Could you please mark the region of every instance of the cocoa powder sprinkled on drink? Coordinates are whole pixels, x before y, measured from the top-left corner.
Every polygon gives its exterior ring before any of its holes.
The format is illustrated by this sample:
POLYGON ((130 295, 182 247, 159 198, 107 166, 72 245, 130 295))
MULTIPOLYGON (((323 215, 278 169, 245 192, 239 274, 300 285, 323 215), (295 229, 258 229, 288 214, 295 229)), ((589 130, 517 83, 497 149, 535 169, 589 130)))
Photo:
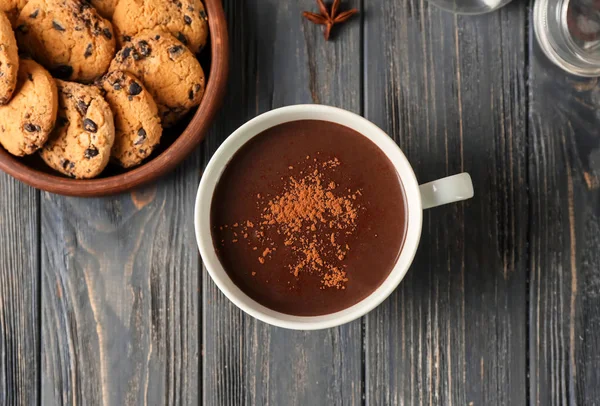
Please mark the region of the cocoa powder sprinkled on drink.
MULTIPOLYGON (((297 278, 301 278, 303 273, 317 274, 321 279, 322 289, 329 288, 343 289, 351 274, 344 264, 344 260, 350 248, 347 244, 341 245, 336 242, 336 235, 340 233, 350 235, 356 230, 356 223, 361 207, 357 200, 361 195, 359 190, 339 193, 336 182, 327 180, 327 172, 335 169, 342 163, 335 158, 321 163, 317 161, 309 167, 308 174, 303 173, 298 177, 290 176, 284 189, 280 195, 263 199, 261 193, 256 194, 258 204, 262 213, 259 219, 243 219, 238 223, 234 223, 232 227, 241 230, 241 235, 245 240, 255 226, 264 231, 253 231, 263 245, 258 252, 257 261, 261 266, 278 252, 272 240, 264 234, 274 232, 284 237, 284 246, 293 253, 294 262, 288 265, 289 271, 297 278)), ((235 232, 233 243, 240 239, 235 232)), ((251 249, 257 252, 258 246, 251 249)), ((252 276, 257 274, 253 269, 252 276)))

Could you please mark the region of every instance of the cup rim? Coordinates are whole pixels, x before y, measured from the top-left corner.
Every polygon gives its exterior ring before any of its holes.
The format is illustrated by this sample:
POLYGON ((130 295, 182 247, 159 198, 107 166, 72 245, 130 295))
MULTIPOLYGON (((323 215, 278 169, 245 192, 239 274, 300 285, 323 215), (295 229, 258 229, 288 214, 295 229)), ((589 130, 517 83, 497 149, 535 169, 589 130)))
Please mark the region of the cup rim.
POLYGON ((259 115, 244 124, 236 130, 224 141, 211 158, 203 173, 197 193, 194 215, 195 234, 204 266, 217 286, 225 296, 239 308, 250 315, 266 323, 283 328, 298 330, 316 330, 338 326, 362 317, 380 304, 395 290, 406 274, 416 253, 420 238, 422 225, 422 207, 419 186, 413 170, 406 157, 394 140, 377 126, 361 116, 339 108, 324 105, 300 104, 278 108, 259 115), (406 199, 408 223, 404 242, 395 266, 380 286, 359 302, 343 310, 320 316, 295 316, 275 311, 260 304, 249 297, 231 280, 220 262, 214 249, 210 224, 210 209, 215 188, 225 168, 238 150, 252 138, 269 128, 285 123, 304 119, 320 120, 337 123, 355 130, 375 143, 393 164, 403 185, 406 199))

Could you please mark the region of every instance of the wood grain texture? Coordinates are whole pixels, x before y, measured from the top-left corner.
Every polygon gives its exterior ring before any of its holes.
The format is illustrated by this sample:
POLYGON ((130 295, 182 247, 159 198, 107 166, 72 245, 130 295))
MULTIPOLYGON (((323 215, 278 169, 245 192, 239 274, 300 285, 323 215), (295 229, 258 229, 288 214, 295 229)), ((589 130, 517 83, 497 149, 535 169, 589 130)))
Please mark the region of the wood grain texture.
POLYGON ((28 405, 37 404, 39 397, 38 390, 39 368, 39 330, 40 326, 39 309, 39 255, 38 251, 39 239, 38 215, 39 209, 39 193, 0 172, 0 363, 0 405, 28 405))
POLYGON ((199 152, 173 173, 153 186, 116 197, 103 199, 68 198, 42 193, 42 397, 46 405, 66 405, 83 404, 96 405, 197 404, 201 395, 200 374, 201 323, 199 258, 193 230, 193 204, 199 178, 199 152))
POLYGON ((396 292, 385 302, 366 317, 366 404, 518 405, 526 403, 526 290, 527 256, 526 246, 528 202, 527 196, 525 55, 526 51, 525 14, 523 5, 518 2, 492 14, 466 17, 454 16, 419 0, 399 1, 371 0, 366 2, 365 41, 365 116, 383 128, 397 141, 412 163, 419 181, 426 182, 463 171, 471 172, 476 198, 462 203, 425 211, 421 243, 412 267, 396 292))
POLYGON ((598 79, 582 79, 571 76, 552 65, 534 42, 530 67, 531 105, 529 145, 529 169, 531 206, 529 312, 530 399, 532 405, 600 405, 600 244, 600 86, 598 79))
POLYGON ((424 405, 600 405, 600 136, 600 80, 574 78, 552 65, 540 51, 526 22, 527 5, 516 1, 496 13, 475 17, 455 17, 419 0, 347 0, 343 7, 362 7, 360 16, 334 29, 332 42, 324 43, 321 29, 301 19, 301 11, 317 9, 313 0, 286 2, 274 0, 224 0, 231 37, 232 69, 226 103, 202 148, 170 176, 145 189, 110 198, 85 200, 37 193, 0 173, 0 405, 143 405, 148 404, 267 405, 424 405), (331 104, 361 113, 387 131, 404 149, 421 183, 465 170, 473 175, 475 199, 425 212, 422 241, 413 266, 396 292, 362 321, 320 332, 296 332, 270 327, 242 313, 222 295, 201 267, 192 228, 193 204, 202 166, 230 133, 253 116, 279 106, 305 102, 331 104))
MULTIPOLYGON (((358 405, 362 403, 362 357, 361 322, 357 321, 339 328, 314 332, 297 332, 271 327, 244 314, 225 298, 205 272, 204 277, 204 320, 203 399, 205 405, 358 405)), ((216 125, 204 144, 204 155, 208 159, 227 135, 249 119, 272 108, 297 103, 325 103, 360 112, 360 46, 360 17, 334 28, 333 42, 324 43, 322 29, 301 18, 301 11, 317 9, 314 0, 286 2, 275 0, 226 0, 224 4, 229 19, 232 69, 227 98, 216 125)), ((360 1, 347 1, 345 7, 360 6, 360 1)))

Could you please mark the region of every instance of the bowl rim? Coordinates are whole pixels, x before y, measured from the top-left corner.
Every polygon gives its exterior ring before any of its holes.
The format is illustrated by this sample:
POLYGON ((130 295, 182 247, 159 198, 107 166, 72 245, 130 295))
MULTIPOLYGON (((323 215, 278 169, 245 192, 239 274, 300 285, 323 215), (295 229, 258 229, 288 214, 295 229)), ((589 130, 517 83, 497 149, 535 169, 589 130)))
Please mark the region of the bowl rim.
POLYGON ((171 171, 190 155, 203 139, 223 100, 226 88, 229 65, 229 49, 226 17, 220 0, 204 0, 208 18, 211 52, 209 78, 202 101, 187 127, 168 148, 155 158, 136 168, 124 173, 104 178, 84 180, 73 179, 44 172, 30 167, 0 147, 0 169, 18 180, 35 188, 62 195, 84 197, 106 196, 124 192, 136 187, 150 182, 171 171))

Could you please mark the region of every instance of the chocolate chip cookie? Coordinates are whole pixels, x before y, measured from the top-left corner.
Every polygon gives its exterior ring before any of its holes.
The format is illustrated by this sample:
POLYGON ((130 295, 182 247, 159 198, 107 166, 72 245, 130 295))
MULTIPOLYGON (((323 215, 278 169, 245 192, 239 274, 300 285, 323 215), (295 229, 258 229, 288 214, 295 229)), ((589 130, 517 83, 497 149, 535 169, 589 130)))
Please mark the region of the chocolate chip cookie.
POLYGON ((56 126, 49 139, 40 152, 43 159, 50 167, 70 177, 81 179, 93 178, 101 173, 109 162, 110 152, 114 142, 115 131, 112 113, 108 104, 97 87, 56 80, 58 86, 59 108, 56 126))
POLYGON ((164 127, 171 126, 193 107, 199 105, 204 93, 205 83, 205 77, 201 65, 189 49, 171 35, 163 32, 147 31, 131 39, 117 54, 110 66, 109 71, 120 70, 129 72, 139 78, 152 95, 158 107, 160 116, 164 127))
POLYGON ((115 40, 110 22, 99 16, 96 10, 87 3, 76 0, 30 0, 21 11, 17 23, 16 33, 19 46, 30 54, 43 65, 47 67, 56 78, 90 82, 105 73, 115 52, 115 40))
POLYGON ((17 45, 14 34, 9 21, 6 15, 0 11, 0 105, 4 105, 8 103, 16 86, 19 61, 17 45))
POLYGON ((98 84, 105 91, 104 96, 110 106, 114 116, 115 126, 115 142, 112 149, 111 156, 122 167, 128 168, 138 165, 151 154, 154 149, 159 143, 162 132, 157 106, 150 94, 136 77, 129 73, 120 71, 114 71, 107 74, 98 84))
POLYGON ((118 36, 118 41, 123 42, 145 30, 161 30, 169 32, 185 45, 194 53, 198 53, 206 44, 208 32, 207 16, 201 0, 119 0, 113 15, 113 23, 118 36))
POLYGON ((18 78, 15 92, 10 102, 4 106, 0 106, 0 143, 10 153, 17 156, 23 156, 33 153, 43 146, 54 126, 57 115, 58 98, 56 86, 54 80, 44 68, 32 60, 22 59, 19 62, 18 78))
POLYGON ((28 0, 0 0, 0 11, 3 11, 7 16, 12 25, 15 26, 16 21, 22 8, 24 7, 28 0))

